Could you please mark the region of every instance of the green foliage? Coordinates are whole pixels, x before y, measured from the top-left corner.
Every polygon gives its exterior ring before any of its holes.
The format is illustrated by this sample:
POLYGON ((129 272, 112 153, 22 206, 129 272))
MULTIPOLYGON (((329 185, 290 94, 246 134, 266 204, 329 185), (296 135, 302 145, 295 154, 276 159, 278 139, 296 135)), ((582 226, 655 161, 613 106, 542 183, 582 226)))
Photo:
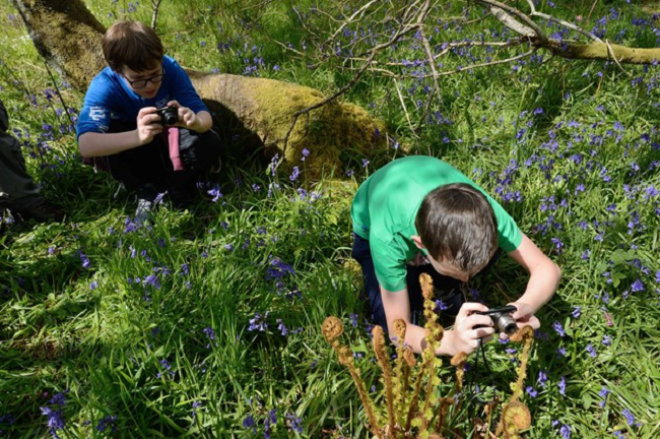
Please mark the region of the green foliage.
MULTIPOLYGON (((362 357, 369 345, 360 279, 350 265, 350 200, 357 186, 378 164, 361 165, 360 156, 333 176, 355 175, 342 184, 327 177, 315 188, 267 172, 261 153, 225 163, 225 169, 205 190, 219 185, 224 195, 214 203, 208 196, 187 213, 161 207, 152 227, 130 231, 126 219, 134 214, 134 199, 117 187, 110 177, 80 164, 70 119, 54 89, 56 84, 67 107, 79 110, 83 100, 53 71, 54 83, 11 6, 0 4, 0 90, 32 173, 46 198, 62 206, 69 216, 63 224, 4 224, 0 242, 0 429, 6 437, 43 437, 50 433, 39 407, 60 407, 50 398, 66 390, 65 429, 56 431, 60 437, 104 437, 116 426, 115 437, 262 437, 267 424, 273 437, 369 436, 358 395, 318 330, 327 315, 341 316, 364 382, 377 383, 378 366, 362 357), (96 428, 104 418, 108 426, 105 434, 96 428), (357 327, 348 323, 357 314, 357 327)), ((525 434, 535 438, 556 437, 570 429, 571 437, 657 437, 660 403, 658 276, 660 187, 657 119, 659 68, 624 66, 630 77, 615 65, 553 59, 542 57, 443 77, 440 98, 420 124, 428 91, 410 75, 398 81, 406 111, 391 79, 368 73, 345 97, 385 121, 394 146, 380 161, 410 153, 430 153, 449 161, 499 199, 525 233, 562 267, 564 280, 555 297, 537 314, 543 325, 529 361, 527 389, 522 398, 531 411, 534 427, 525 434)), ((313 24, 328 33, 334 19, 313 13, 313 6, 330 7, 330 2, 163 0, 157 26, 170 54, 187 67, 288 80, 331 93, 352 79, 338 58, 311 70, 308 65, 319 53, 308 31, 313 24), (275 41, 301 52, 295 55, 275 41)), ((587 30, 599 25, 610 41, 642 47, 657 47, 657 21, 637 6, 621 2, 557 2, 554 10, 546 0, 539 9, 571 21, 580 15, 587 30)), ((491 343, 484 349, 492 374, 480 367, 466 373, 466 382, 480 384, 479 407, 515 380, 509 344, 491 343)), ((524 292, 527 276, 514 261, 504 257, 488 275, 469 284, 492 307, 503 304, 524 292)), ((151 21, 150 2, 85 1, 104 26, 121 17, 151 21)), ((441 23, 431 43, 474 38, 468 28, 441 23)), ((383 54, 384 59, 423 59, 419 46, 407 41, 383 54)), ((454 52, 444 61, 449 69, 489 55, 474 50, 454 52)), ((469 416, 456 416, 449 427, 471 435, 469 416)), ((228 142, 229 157, 243 147, 240 139, 228 142)), ((486 19, 484 29, 501 32, 501 26, 486 19)), ((368 395, 380 405, 378 384, 368 395)), ((461 11, 461 3, 453 1, 448 15, 461 11)), ((354 32, 370 23, 357 23, 354 32)))

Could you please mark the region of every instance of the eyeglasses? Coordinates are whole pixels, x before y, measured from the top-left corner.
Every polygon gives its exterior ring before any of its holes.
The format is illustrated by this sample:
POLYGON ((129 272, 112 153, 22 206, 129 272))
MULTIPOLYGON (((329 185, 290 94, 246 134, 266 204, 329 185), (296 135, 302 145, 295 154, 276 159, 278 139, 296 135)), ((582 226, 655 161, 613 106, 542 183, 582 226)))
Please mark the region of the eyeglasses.
POLYGON ((157 75, 148 78, 133 80, 131 80, 122 73, 122 76, 128 81, 132 88, 137 89, 141 89, 146 87, 149 82, 156 84, 160 83, 165 75, 164 71, 157 75))

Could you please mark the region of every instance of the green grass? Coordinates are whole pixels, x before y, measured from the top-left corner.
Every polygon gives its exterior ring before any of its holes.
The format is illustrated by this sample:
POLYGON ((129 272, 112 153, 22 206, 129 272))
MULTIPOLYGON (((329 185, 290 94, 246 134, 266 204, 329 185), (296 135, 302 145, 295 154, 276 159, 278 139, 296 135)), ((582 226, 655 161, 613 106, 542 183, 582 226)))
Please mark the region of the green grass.
MULTIPOLYGON (((559 426, 570 425, 572 437, 613 437, 616 430, 628 437, 655 438, 660 432, 659 312, 660 197, 651 188, 660 189, 657 67, 625 67, 635 82, 616 66, 548 58, 542 63, 498 66, 443 78, 440 102, 432 106, 432 116, 412 131, 391 80, 370 73, 345 96, 384 120, 402 147, 362 169, 358 158, 348 166, 357 172, 345 185, 325 181, 309 190, 322 195, 314 201, 301 198, 287 175, 270 176, 260 151, 240 155, 241 143, 230 143, 224 172, 215 180, 224 195, 216 204, 207 199, 188 212, 160 209, 153 227, 125 233, 125 219, 134 213, 134 200, 106 176, 80 164, 74 136, 57 97, 49 101, 43 91, 55 87, 47 70, 10 5, 0 5, 1 48, 0 93, 22 138, 30 172, 40 183, 45 197, 63 206, 69 217, 63 224, 12 224, 0 236, 0 429, 5 437, 44 437, 50 435, 41 410, 57 392, 66 391, 65 429, 57 432, 60 437, 263 437, 265 420, 274 409, 273 437, 319 437, 331 430, 350 437, 367 437, 366 419, 351 381, 318 330, 327 315, 343 318, 354 351, 367 353, 369 344, 359 278, 347 264, 351 245, 349 211, 353 190, 377 164, 407 153, 432 153, 450 162, 498 197, 523 230, 562 267, 564 279, 554 299, 539 312, 543 333, 533 350, 527 384, 539 393, 523 397, 535 420, 527 438, 560 437, 559 426), (116 416, 116 434, 95 429, 105 416, 116 416), (274 257, 291 266, 293 273, 281 270, 273 280, 274 257), (302 419, 303 434, 293 433, 287 415, 302 419), (257 313, 268 326, 262 331, 249 329, 257 313), (54 127, 54 135, 40 146, 46 123, 54 127), (269 184, 278 182, 282 188, 268 197, 269 184), (358 328, 350 326, 350 314, 360 315, 358 328), (558 321, 567 334, 562 337, 552 327, 558 321), (159 287, 143 282, 149 275, 158 280, 159 287), (257 431, 243 425, 251 415, 257 431), (545 385, 538 381, 540 371, 548 376, 545 385), (580 317, 571 316, 575 306, 581 309, 580 317), (565 378, 565 396, 557 385, 565 378)), ((352 78, 335 60, 314 70, 306 67, 319 53, 291 6, 307 17, 306 26, 328 30, 329 19, 309 13, 314 2, 269 2, 267 6, 248 8, 254 3, 189 0, 163 3, 158 28, 169 52, 188 68, 241 74, 260 57, 259 76, 296 82, 332 93, 352 78), (304 56, 296 56, 273 41, 307 47, 304 56)), ((632 17, 652 18, 638 7, 611 1, 594 9, 588 30, 614 6, 621 14, 607 22, 607 38, 631 45, 656 47, 655 24, 631 25, 632 17)), ((489 305, 498 306, 523 293, 527 276, 513 261, 503 258, 489 275, 472 285, 489 305)), ((467 375, 489 392, 507 393, 516 371, 504 344, 493 343, 485 349, 493 375, 481 368, 467 375)), ((106 26, 116 18, 151 20, 150 2, 142 2, 133 13, 122 13, 129 2, 86 1, 87 5, 106 26)), ((423 115, 424 85, 411 78, 398 81, 414 126, 423 115)), ((424 57, 410 38, 382 56, 381 60, 424 57)), ((546 10, 568 19, 588 13, 593 2, 577 2, 572 6, 546 10)), ((54 74, 67 106, 79 110, 84 94, 69 88, 54 74)), ((478 27, 438 31, 433 43, 467 38, 478 27)), ((377 366, 366 358, 356 360, 369 385, 379 386, 377 366)), ((466 59, 453 54, 444 61, 448 67, 466 64, 466 59)), ((452 421, 468 436, 471 425, 466 417, 452 421)), ((500 28, 488 20, 483 26, 500 28)))

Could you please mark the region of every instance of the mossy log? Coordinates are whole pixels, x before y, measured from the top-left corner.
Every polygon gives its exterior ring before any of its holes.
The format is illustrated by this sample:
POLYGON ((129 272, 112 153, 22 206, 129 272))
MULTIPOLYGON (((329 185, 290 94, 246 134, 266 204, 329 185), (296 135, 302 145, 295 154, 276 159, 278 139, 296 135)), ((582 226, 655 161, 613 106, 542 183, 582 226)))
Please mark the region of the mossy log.
MULTIPOLYGON (((334 101, 298 118, 285 143, 296 112, 323 100, 325 96, 317 90, 282 81, 226 74, 209 74, 187 69, 195 88, 214 114, 215 123, 221 131, 239 122, 242 130, 255 134, 271 154, 278 152, 285 157, 285 167, 289 169, 298 164, 307 177, 313 180, 318 179, 322 172, 342 175, 342 158, 374 158, 385 146, 384 127, 383 123, 374 119, 362 108, 356 105, 334 101), (302 167, 300 160, 304 149, 310 152, 302 167)), ((48 62, 64 74, 74 88, 84 93, 93 78, 105 65, 100 42, 105 29, 81 0, 11 0, 20 12, 38 51, 48 62)))
POLYGON ((568 41, 558 41, 550 38, 546 43, 540 46, 548 49, 554 54, 561 57, 569 59, 594 60, 599 60, 612 61, 613 55, 620 64, 650 64, 660 61, 660 48, 634 48, 613 44, 609 44, 609 49, 607 43, 593 42, 589 44, 581 44, 568 41))

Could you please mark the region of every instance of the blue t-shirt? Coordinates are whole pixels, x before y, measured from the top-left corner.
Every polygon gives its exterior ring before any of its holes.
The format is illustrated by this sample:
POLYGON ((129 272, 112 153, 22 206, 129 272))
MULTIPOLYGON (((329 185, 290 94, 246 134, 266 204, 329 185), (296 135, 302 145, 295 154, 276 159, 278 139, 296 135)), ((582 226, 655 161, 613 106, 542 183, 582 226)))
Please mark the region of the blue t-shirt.
POLYGON ((208 110, 194 88, 188 76, 175 60, 165 55, 162 61, 163 70, 165 75, 157 94, 154 98, 144 98, 134 92, 120 74, 107 67, 98 74, 92 81, 86 94, 76 129, 78 138, 86 132, 104 133, 108 132, 111 121, 136 122, 138 113, 142 108, 151 106, 164 107, 170 100, 177 100, 181 105, 189 108, 196 113, 208 110))

